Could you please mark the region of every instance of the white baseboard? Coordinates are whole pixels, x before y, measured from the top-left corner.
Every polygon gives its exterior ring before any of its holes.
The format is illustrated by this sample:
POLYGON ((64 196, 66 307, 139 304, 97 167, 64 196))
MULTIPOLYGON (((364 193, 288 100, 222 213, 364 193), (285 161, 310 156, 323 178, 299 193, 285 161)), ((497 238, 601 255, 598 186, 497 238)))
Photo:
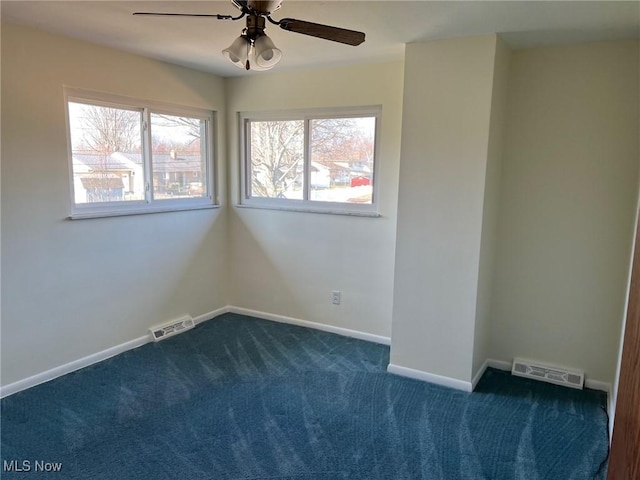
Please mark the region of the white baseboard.
MULTIPOLYGON (((64 375, 107 359, 124 352, 141 346, 152 341, 151 335, 148 334, 68 363, 0 387, 0 399, 26 389, 49 381, 64 375)), ((279 315, 231 306, 226 306, 192 318, 196 325, 230 312, 283 323, 287 323, 316 329, 386 345, 390 345, 390 338, 353 330, 293 318, 279 315)))
MULTIPOLYGON (((587 388, 603 391, 610 395, 611 389, 611 384, 606 382, 601 381, 587 378, 585 378, 584 386, 587 388)), ((487 359, 483 368, 492 367, 498 369, 507 371, 511 371, 512 367, 512 363, 510 362, 491 359, 487 359)))
POLYGON ((609 435, 609 442, 610 446, 613 436, 613 429, 615 421, 615 414, 617 399, 613 394, 613 389, 608 395, 608 404, 607 411, 609 419, 609 427, 608 431, 609 435))
POLYGON ((486 361, 487 367, 495 368, 496 369, 506 371, 511 371, 512 369, 512 362, 508 361, 504 361, 492 359, 487 359, 486 361))
MULTIPOLYGON (((107 349, 23 379, 4 386, 0 387, 0 399, 5 397, 107 359, 124 352, 139 347, 153 340, 148 334, 107 349)), ((250 316, 267 320, 306 327, 385 345, 390 345, 391 339, 387 337, 325 324, 234 306, 226 306, 193 318, 196 325, 224 314, 231 313, 250 316)), ((472 392, 488 367, 510 371, 512 363, 493 359, 487 359, 476 373, 471 382, 438 375, 393 364, 388 365, 387 372, 468 392, 472 392)), ((592 389, 601 390, 607 393, 609 415, 612 419, 611 384, 597 380, 585 379, 585 386, 592 389)))
POLYGON ((488 363, 489 361, 488 359, 483 362, 483 363, 472 379, 471 384, 472 391, 474 391, 477 385, 477 384, 488 367, 488 363))
MULTIPOLYGON (((609 427, 610 439, 612 434, 615 404, 612 400, 612 386, 610 383, 592 379, 586 378, 584 384, 586 388, 603 391, 607 394, 607 411, 609 418, 609 427)), ((478 380, 482 375, 487 367, 491 367, 502 370, 511 371, 512 362, 509 362, 491 359, 487 359, 481 368, 479 373, 478 380)), ((474 376, 474 381, 473 385, 474 389, 476 384, 474 376)))
POLYGON ((386 345, 390 345, 390 338, 350 329, 324 324, 309 321, 281 315, 268 313, 234 306, 229 306, 229 312, 240 314, 277 322, 290 324, 324 331, 371 342, 386 345))
POLYGON ((194 324, 197 325, 204 322, 215 318, 223 314, 230 312, 230 306, 226 306, 215 310, 198 316, 193 318, 194 324))
POLYGON ((0 399, 26 389, 49 381, 64 375, 107 359, 124 352, 141 346, 151 341, 150 335, 146 335, 121 344, 51 369, 23 379, 4 386, 0 388, 0 399))
POLYGON ((612 437, 613 427, 615 412, 615 403, 612 397, 613 388, 611 384, 607 382, 604 382, 587 378, 585 378, 585 387, 596 390, 604 391, 607 396, 607 413, 609 420, 609 436, 610 442, 612 437))
MULTIPOLYGON (((70 362, 23 379, 0 387, 0 399, 18 392, 49 381, 64 375, 107 359, 124 352, 141 346, 152 341, 151 335, 149 334, 137 338, 70 362)), ((214 318, 229 311, 229 307, 223 307, 193 318, 195 324, 214 318)))
MULTIPOLYGON (((510 362, 492 359, 487 359, 482 366, 474 378, 474 381, 480 379, 486 368, 490 367, 506 371, 511 371, 512 367, 512 362, 510 362)), ((610 395, 611 389, 611 384, 606 382, 587 378, 585 378, 584 386, 587 388, 603 391, 610 395)))
POLYGON ((611 384, 606 382, 585 378, 584 385, 586 388, 603 391, 607 393, 609 399, 611 392, 611 384))
POLYGON ((509 362, 492 359, 486 359, 474 376, 471 383, 472 385, 472 390, 476 390, 475 389, 482 376, 488 367, 495 368, 501 370, 507 371, 511 371, 511 363, 509 362))
POLYGON ((467 392, 472 392, 472 384, 469 382, 449 377, 442 376, 423 371, 397 365, 390 363, 387 368, 388 373, 424 381, 435 384, 467 392))

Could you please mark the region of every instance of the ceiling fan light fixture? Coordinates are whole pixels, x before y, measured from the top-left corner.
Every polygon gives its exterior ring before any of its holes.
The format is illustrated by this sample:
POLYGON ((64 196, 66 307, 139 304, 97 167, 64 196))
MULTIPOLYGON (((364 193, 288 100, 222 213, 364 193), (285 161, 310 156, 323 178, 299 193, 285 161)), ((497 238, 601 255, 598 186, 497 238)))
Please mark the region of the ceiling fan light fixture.
POLYGON ((271 18, 271 13, 279 9, 283 0, 231 0, 235 7, 239 9, 241 13, 237 16, 216 14, 180 13, 150 12, 133 12, 133 15, 171 17, 204 17, 235 21, 246 17, 246 27, 242 30, 242 34, 228 47, 222 51, 224 57, 239 68, 252 69, 259 71, 268 70, 278 64, 282 57, 282 52, 264 32, 267 19, 272 24, 278 26, 282 29, 288 31, 348 45, 356 46, 365 41, 365 33, 357 31, 289 18, 275 20, 271 18))
POLYGON ((256 65, 265 70, 273 67, 281 60, 282 56, 281 50, 277 48, 271 39, 265 34, 257 37, 254 42, 255 54, 255 61, 256 65))
POLYGON ((245 35, 241 35, 235 39, 233 43, 227 48, 222 51, 223 55, 233 64, 240 68, 245 68, 246 63, 250 46, 250 41, 245 35))

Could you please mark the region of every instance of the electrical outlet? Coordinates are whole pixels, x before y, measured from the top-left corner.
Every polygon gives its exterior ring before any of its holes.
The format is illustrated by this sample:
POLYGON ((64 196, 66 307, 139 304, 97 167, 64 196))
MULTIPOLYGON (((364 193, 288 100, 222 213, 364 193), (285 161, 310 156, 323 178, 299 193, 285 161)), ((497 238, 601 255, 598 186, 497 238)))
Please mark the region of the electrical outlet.
POLYGON ((332 291, 332 303, 335 305, 340 305, 341 299, 341 292, 339 291, 332 291))

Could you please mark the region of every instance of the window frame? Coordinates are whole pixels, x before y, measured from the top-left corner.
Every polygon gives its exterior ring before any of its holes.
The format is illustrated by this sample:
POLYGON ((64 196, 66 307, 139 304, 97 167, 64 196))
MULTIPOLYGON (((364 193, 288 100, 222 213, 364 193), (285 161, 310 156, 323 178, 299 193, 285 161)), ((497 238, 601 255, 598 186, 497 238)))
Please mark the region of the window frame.
POLYGON ((382 107, 377 105, 374 106, 348 107, 277 111, 238 112, 238 121, 240 164, 240 192, 237 206, 242 207, 258 208, 304 212, 379 217, 379 186, 380 182, 379 161, 381 121, 382 107), (372 203, 366 204, 339 202, 330 202, 310 199, 311 185, 310 186, 311 162, 310 125, 312 120, 347 118, 363 118, 370 117, 375 118, 373 171, 372 180, 372 203), (303 170, 304 180, 303 199, 290 199, 255 197, 251 197, 251 183, 250 130, 247 126, 253 121, 304 121, 303 170))
POLYGON ((69 170, 71 210, 70 219, 94 218, 214 208, 219 208, 217 186, 217 150, 214 141, 217 137, 217 112, 206 109, 139 99, 69 87, 64 87, 64 101, 69 170), (141 150, 145 199, 143 200, 108 202, 76 203, 69 107, 69 103, 78 103, 141 112, 141 150), (151 114, 183 116, 205 120, 205 135, 200 147, 204 160, 204 183, 207 193, 201 197, 166 199, 154 199, 153 168, 151 121, 151 114))

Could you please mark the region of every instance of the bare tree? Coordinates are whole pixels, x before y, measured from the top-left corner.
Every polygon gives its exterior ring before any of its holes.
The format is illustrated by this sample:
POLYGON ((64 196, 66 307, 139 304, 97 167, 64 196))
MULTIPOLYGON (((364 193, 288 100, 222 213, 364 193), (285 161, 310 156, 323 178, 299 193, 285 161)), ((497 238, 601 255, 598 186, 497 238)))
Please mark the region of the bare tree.
POLYGON ((176 128, 181 132, 182 136, 190 137, 192 142, 201 138, 201 120, 197 118, 162 114, 154 114, 152 116, 152 124, 164 127, 176 128))
POLYGON ((252 185, 251 183, 252 193, 255 196, 272 198, 282 196, 288 188, 301 181, 299 177, 303 162, 304 138, 304 121, 251 121, 250 126, 252 185))
POLYGON ((339 118, 337 119, 320 119, 312 121, 311 130, 311 146, 313 158, 320 162, 340 161, 352 163, 373 161, 373 147, 374 141, 372 129, 364 129, 360 118, 339 118))
POLYGON ((135 152, 139 150, 141 140, 140 125, 140 113, 135 111, 90 105, 83 105, 80 121, 82 125, 82 143, 90 150, 95 153, 109 155, 116 152, 135 152))

